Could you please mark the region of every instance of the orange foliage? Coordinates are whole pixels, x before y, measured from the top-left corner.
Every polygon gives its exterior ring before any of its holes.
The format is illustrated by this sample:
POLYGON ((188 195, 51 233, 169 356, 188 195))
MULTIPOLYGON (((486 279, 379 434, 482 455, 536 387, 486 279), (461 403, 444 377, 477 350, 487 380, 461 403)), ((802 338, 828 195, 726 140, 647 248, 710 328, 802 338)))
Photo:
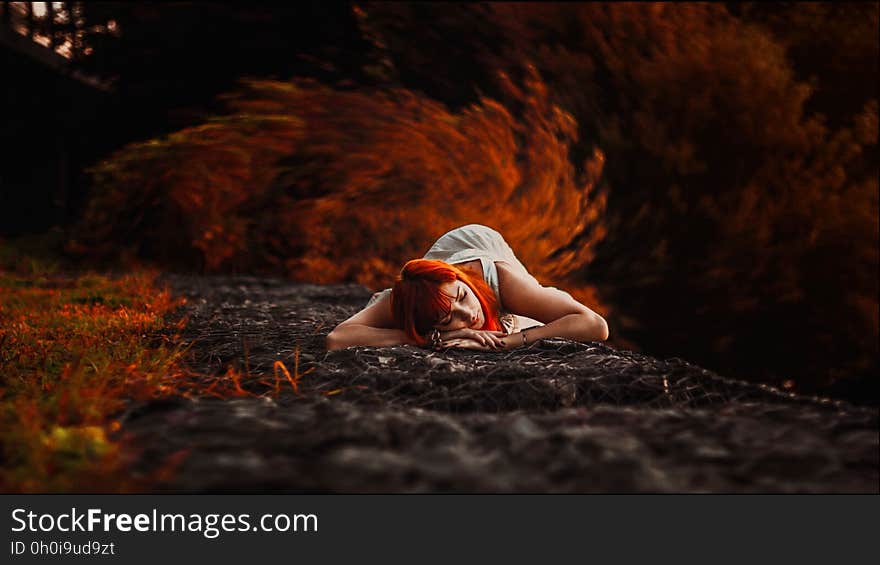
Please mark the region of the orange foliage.
POLYGON ((2 388, 0 395, 0 440, 4 458, 0 490, 34 491, 107 489, 112 484, 122 489, 135 486, 125 477, 124 458, 118 439, 111 436, 120 429, 114 418, 131 400, 154 397, 161 381, 174 378, 173 351, 146 349, 140 342, 142 336, 162 326, 162 317, 179 303, 166 292, 153 287, 154 274, 142 273, 111 280, 88 274, 75 279, 55 275, 32 280, 0 271, 0 369, 2 388))
POLYGON ((115 254, 127 246, 133 246, 138 253, 172 264, 203 267, 207 270, 216 270, 247 254, 248 232, 253 221, 248 209, 270 198, 266 193, 278 172, 276 164, 280 156, 291 153, 302 135, 301 123, 291 116, 275 113, 269 104, 265 104, 259 115, 241 114, 183 130, 162 139, 133 144, 93 168, 95 190, 76 241, 70 245, 71 251, 82 251, 103 256, 115 254))
POLYGON ((184 130, 165 139, 129 146, 95 169, 97 197, 92 203, 82 234, 91 248, 96 240, 126 241, 121 232, 141 245, 140 253, 161 259, 188 257, 197 250, 203 254, 202 264, 209 270, 250 268, 285 273, 293 279, 323 283, 355 280, 372 287, 388 285, 405 261, 422 255, 439 235, 461 224, 484 223, 500 231, 536 277, 557 285, 591 261, 593 244, 601 239, 604 196, 594 190, 605 160, 597 149, 578 175, 568 156, 571 144, 577 139, 577 125, 571 116, 549 102, 547 87, 532 68, 521 88, 506 80, 508 98, 523 109, 518 120, 502 103, 486 98, 458 113, 411 91, 337 90, 307 81, 290 84, 271 81, 248 81, 242 91, 225 97, 233 114, 205 126, 184 130), (128 195, 148 194, 158 220, 146 226, 128 195), (138 226, 126 226, 129 213, 138 219, 138 226))
POLYGON ((406 259, 420 257, 440 234, 466 223, 484 223, 500 231, 523 261, 541 279, 558 282, 589 262, 593 243, 602 237, 599 220, 605 200, 593 191, 604 160, 598 150, 588 165, 589 175, 578 179, 568 156, 568 146, 577 136, 573 118, 548 102, 546 87, 534 73, 522 92, 508 82, 512 96, 527 105, 521 121, 515 120, 504 106, 488 98, 456 115, 436 103, 403 90, 385 94, 338 92, 316 86, 293 112, 307 113, 309 167, 290 183, 295 186, 315 183, 325 194, 303 199, 296 210, 298 232, 288 234, 299 241, 304 253, 288 261, 289 275, 300 280, 326 282, 353 280, 375 287, 389 284, 406 259), (565 248, 575 236, 591 228, 590 237, 574 249, 565 248))

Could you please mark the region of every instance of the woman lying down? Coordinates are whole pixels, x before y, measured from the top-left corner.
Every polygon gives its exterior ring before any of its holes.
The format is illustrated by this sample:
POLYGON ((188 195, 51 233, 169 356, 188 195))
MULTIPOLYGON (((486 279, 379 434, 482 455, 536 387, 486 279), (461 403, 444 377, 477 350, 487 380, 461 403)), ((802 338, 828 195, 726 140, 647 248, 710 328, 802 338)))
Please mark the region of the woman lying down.
POLYGON ((327 349, 332 350, 356 346, 388 346, 404 344, 441 349, 505 350, 523 346, 542 338, 561 337, 583 342, 607 340, 609 334, 607 323, 600 315, 577 301, 568 293, 552 287, 543 287, 525 268, 499 233, 483 225, 469 224, 452 230, 438 239, 423 258, 407 261, 393 287, 374 294, 364 309, 339 324, 326 338, 327 349))

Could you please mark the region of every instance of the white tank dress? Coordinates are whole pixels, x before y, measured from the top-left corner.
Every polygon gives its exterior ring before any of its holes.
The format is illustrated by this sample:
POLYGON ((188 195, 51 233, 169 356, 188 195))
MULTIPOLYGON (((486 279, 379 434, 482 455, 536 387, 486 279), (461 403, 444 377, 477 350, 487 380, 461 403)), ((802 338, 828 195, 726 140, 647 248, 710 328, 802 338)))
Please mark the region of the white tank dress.
MULTIPOLYGON (((484 279, 493 291, 498 304, 501 308, 501 321, 507 331, 514 332, 543 324, 533 319, 505 312, 499 288, 499 282, 496 261, 502 261, 518 272, 539 284, 518 259, 500 233, 493 229, 479 224, 469 224, 454 229, 441 236, 422 258, 441 261, 451 264, 460 264, 480 259, 484 279)), ((368 306, 392 292, 389 288, 374 294, 367 305, 368 306)))

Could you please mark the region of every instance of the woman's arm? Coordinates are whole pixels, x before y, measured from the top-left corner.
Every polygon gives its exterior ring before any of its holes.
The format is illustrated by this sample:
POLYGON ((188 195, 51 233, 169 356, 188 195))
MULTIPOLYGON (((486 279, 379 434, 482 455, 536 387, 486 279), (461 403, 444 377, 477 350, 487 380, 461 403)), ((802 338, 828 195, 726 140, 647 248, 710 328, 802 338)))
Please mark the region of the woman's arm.
POLYGON ((325 341, 326 349, 331 350, 341 349, 354 346, 387 346, 403 344, 417 345, 403 330, 394 327, 393 318, 390 305, 391 299, 389 293, 341 323, 328 334, 325 341))
MULTIPOLYGON (((607 340, 609 333, 607 323, 599 314, 577 301, 566 292, 552 288, 543 287, 530 278, 525 277, 502 262, 497 262, 499 287, 505 309, 511 313, 535 319, 546 325, 526 330, 527 343, 546 337, 563 337, 583 342, 607 340)), ((518 332, 502 338, 506 348, 520 347, 523 343, 523 332, 518 332)))
POLYGON ((378 328, 356 323, 343 323, 336 327, 326 338, 326 349, 331 350, 341 349, 354 346, 375 346, 380 347, 404 344, 417 345, 403 330, 391 328, 378 328))

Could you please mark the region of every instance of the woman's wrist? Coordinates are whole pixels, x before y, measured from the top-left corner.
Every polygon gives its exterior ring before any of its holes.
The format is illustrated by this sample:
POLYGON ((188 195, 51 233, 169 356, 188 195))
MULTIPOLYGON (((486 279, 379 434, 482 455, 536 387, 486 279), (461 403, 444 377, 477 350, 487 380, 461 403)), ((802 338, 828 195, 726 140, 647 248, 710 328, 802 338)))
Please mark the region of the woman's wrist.
POLYGON ((518 333, 513 333, 501 337, 501 341, 503 345, 503 349, 506 350, 514 349, 519 347, 521 343, 521 338, 518 333))
POLYGON ((501 338, 501 340, 504 345, 504 349, 513 349, 530 345, 534 340, 534 336, 531 334, 532 330, 525 330, 507 335, 501 338))

